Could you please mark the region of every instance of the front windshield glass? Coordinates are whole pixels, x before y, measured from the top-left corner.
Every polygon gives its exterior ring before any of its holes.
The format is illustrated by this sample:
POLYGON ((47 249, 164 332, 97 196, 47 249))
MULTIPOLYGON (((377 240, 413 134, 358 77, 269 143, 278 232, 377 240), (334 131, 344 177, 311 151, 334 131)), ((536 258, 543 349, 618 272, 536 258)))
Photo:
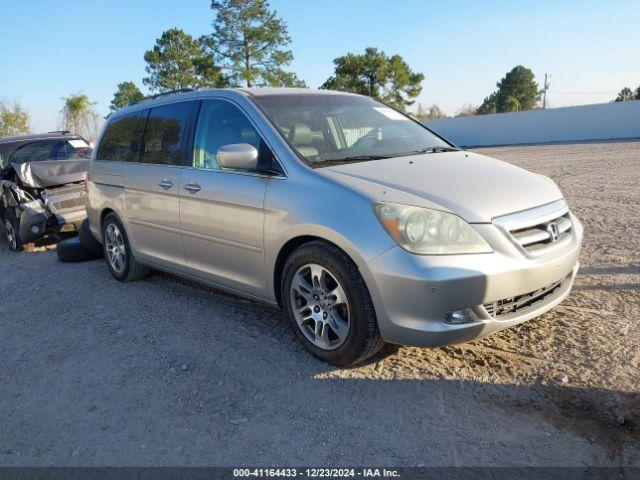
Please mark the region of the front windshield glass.
POLYGON ((453 147, 407 116, 368 97, 339 94, 285 94, 275 95, 254 96, 254 100, 262 109, 287 141, 311 167, 322 167, 344 163, 394 157, 441 149, 449 149, 453 147))

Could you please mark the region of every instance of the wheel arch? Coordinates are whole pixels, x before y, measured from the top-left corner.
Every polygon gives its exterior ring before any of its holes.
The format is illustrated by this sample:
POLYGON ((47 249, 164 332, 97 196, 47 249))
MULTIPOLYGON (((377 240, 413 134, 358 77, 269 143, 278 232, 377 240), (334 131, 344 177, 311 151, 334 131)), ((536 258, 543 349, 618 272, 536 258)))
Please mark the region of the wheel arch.
POLYGON ((286 261, 295 250, 304 245, 316 241, 321 242, 337 248, 345 254, 356 266, 360 270, 358 263, 344 248, 332 241, 322 237, 314 235, 300 235, 290 239, 280 248, 274 265, 273 276, 273 290, 277 304, 281 307, 283 306, 282 302, 281 281, 286 261))
POLYGON ((109 207, 103 209, 100 213, 100 224, 99 222, 100 228, 100 232, 102 236, 102 232, 104 224, 104 220, 108 214, 113 213, 116 215, 118 215, 116 211, 111 208, 107 208, 109 207))

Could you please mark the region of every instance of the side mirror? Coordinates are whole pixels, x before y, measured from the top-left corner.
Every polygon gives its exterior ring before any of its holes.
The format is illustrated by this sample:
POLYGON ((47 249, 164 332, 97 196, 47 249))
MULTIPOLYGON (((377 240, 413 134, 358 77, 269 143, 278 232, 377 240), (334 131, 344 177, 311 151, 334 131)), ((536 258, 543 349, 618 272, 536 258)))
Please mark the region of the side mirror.
POLYGON ((221 146, 216 153, 219 164, 224 168, 246 170, 255 170, 258 165, 258 152, 256 148, 249 144, 245 143, 239 143, 237 144, 229 144, 221 146))

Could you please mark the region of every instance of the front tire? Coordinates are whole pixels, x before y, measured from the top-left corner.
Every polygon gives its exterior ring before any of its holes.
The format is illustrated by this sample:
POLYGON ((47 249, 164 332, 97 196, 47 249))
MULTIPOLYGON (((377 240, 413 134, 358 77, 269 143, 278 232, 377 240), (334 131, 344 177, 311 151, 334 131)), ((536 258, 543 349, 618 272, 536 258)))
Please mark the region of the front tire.
POLYGON ((320 241, 314 241, 297 248, 286 261, 282 277, 281 290, 281 298, 292 328, 298 338, 306 349, 319 359, 335 365, 345 367, 361 363, 379 351, 384 343, 381 338, 372 301, 366 285, 355 264, 344 252, 333 245, 320 241))
POLYGON ((104 255, 109 270, 114 278, 122 282, 129 282, 144 278, 150 273, 150 269, 137 262, 132 253, 126 232, 122 223, 115 213, 109 213, 105 218, 103 222, 102 228, 104 255))
POLYGON ((17 252, 23 250, 23 244, 20 238, 19 229, 19 221, 16 217, 13 209, 8 209, 5 214, 5 232, 8 245, 11 250, 17 252))

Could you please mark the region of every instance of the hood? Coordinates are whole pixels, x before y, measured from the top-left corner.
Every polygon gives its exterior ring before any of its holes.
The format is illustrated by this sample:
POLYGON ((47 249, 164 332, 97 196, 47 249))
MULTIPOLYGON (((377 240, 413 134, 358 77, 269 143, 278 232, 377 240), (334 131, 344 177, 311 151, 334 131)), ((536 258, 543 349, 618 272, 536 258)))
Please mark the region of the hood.
POLYGON ((504 162, 472 152, 456 151, 429 154, 347 164, 317 170, 368 195, 375 201, 395 202, 448 210, 459 215, 469 223, 488 223, 495 217, 543 205, 563 198, 559 188, 549 179, 504 162))
POLYGON ((79 159, 77 160, 52 160, 32 162, 17 164, 12 163, 13 168, 24 185, 34 188, 43 188, 84 181, 88 172, 89 164, 89 159, 79 159))

